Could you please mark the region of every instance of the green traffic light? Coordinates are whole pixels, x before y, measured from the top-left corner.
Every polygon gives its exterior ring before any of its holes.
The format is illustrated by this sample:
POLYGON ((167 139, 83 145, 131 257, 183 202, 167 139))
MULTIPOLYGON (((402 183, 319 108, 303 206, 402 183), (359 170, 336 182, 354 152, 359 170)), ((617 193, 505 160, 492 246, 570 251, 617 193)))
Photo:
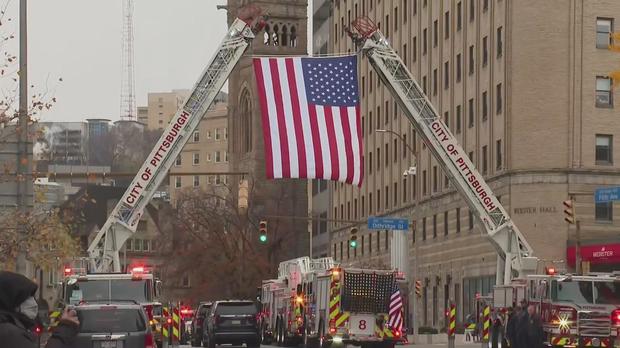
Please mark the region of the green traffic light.
POLYGON ((350 242, 350 247, 352 248, 356 248, 357 246, 357 241, 353 240, 351 241, 350 242))
POLYGON ((259 241, 262 243, 266 243, 267 241, 267 235, 263 234, 262 233, 259 237, 259 241))

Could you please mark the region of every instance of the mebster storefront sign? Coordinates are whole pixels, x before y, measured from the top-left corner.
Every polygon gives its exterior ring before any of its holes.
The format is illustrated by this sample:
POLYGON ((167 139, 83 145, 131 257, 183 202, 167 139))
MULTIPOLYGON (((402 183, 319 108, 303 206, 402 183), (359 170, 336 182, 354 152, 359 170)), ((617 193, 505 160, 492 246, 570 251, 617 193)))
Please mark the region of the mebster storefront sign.
MULTIPOLYGON (((581 257, 583 261, 588 261, 592 264, 611 264, 620 263, 620 243, 616 244, 592 245, 583 246, 580 248, 581 252, 581 257)), ((574 267, 576 261, 575 246, 567 247, 567 261, 569 266, 574 267)))

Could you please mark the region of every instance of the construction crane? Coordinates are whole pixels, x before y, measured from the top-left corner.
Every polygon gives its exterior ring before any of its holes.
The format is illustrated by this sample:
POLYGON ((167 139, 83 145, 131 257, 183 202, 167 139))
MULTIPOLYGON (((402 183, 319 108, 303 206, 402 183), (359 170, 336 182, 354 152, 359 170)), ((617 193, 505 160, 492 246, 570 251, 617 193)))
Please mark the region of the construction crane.
POLYGON ((353 22, 349 34, 361 51, 368 59, 373 68, 399 105, 408 119, 434 155, 456 189, 460 192, 468 206, 482 224, 489 240, 499 255, 497 265, 496 284, 510 284, 513 278, 521 278, 536 272, 538 259, 532 256, 533 250, 469 158, 467 154, 458 143, 404 63, 374 23, 368 17, 360 17, 353 22))
POLYGON ((258 7, 250 5, 239 10, 239 15, 229 28, 228 32, 182 106, 176 113, 124 194, 88 248, 91 272, 121 272, 119 252, 124 244, 136 230, 139 221, 144 209, 151 199, 171 167, 221 89, 233 69, 255 36, 265 24, 265 16, 258 7))

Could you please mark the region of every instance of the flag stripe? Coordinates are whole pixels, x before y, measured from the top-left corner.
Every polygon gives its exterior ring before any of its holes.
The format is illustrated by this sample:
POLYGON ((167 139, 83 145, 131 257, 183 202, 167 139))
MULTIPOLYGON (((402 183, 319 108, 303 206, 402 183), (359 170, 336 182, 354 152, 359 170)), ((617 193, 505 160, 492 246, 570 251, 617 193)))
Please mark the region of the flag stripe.
MULTIPOLYGON (((346 165, 346 169, 345 176, 346 174, 345 182, 351 184, 353 181, 354 169, 353 146, 353 141, 348 142, 344 143, 346 156, 347 160, 346 165)), ((345 107, 340 107, 341 123, 343 133, 347 138, 351 139, 351 134, 350 117, 349 113, 351 108, 345 107)), ((344 142, 344 138, 342 141, 344 142)))
POLYGON ((324 107, 318 107, 323 109, 325 116, 325 120, 327 127, 327 137, 329 145, 329 149, 331 162, 330 164, 331 170, 331 180, 339 180, 339 174, 340 170, 338 146, 334 128, 335 124, 331 106, 326 106, 324 107))
POLYGON ((358 164, 356 167, 356 176, 354 176, 354 180, 353 184, 360 187, 363 180, 364 174, 364 156, 363 158, 364 151, 362 139, 362 134, 360 118, 360 107, 359 105, 355 107, 355 119, 357 127, 356 132, 352 132, 352 143, 354 144, 358 143, 358 147, 354 147, 354 153, 357 157, 356 158, 356 164, 358 164))
POLYGON ((298 159, 298 172, 300 178, 306 178, 308 177, 305 138, 301 116, 300 98, 299 95, 296 80, 296 68, 294 64, 294 57, 285 59, 286 64, 289 90, 290 90, 291 105, 295 131, 298 159))
MULTIPOLYGON (((277 121, 277 117, 268 117, 269 120, 268 127, 271 133, 273 166, 273 178, 282 178, 282 161, 279 130, 277 121)), ((265 83, 264 84, 264 92, 266 96, 268 115, 277 115, 275 98, 272 81, 272 76, 268 57, 262 60, 262 71, 265 83)))
MULTIPOLYGON (((281 157, 282 171, 280 178, 286 178, 290 177, 290 165, 289 148, 286 130, 286 124, 284 112, 283 99, 280 97, 275 99, 276 112, 278 129, 279 129, 281 157)), ((269 62, 271 73, 273 78, 272 82, 274 95, 282 96, 282 91, 280 83, 278 66, 276 58, 270 58, 269 62)))
POLYGON ((332 172, 330 143, 328 140, 328 127, 324 110, 324 107, 319 106, 314 108, 317 114, 317 118, 319 129, 319 138, 322 144, 321 148, 322 150, 323 178, 328 179, 332 179, 332 172))
POLYGON ((308 109, 310 117, 310 125, 312 137, 315 168, 315 174, 314 178, 325 178, 324 173, 323 157, 322 153, 323 153, 324 144, 320 140, 320 135, 318 117, 315 106, 309 106, 308 109))
MULTIPOLYGON (((266 177, 272 179, 274 178, 273 167, 273 154, 272 145, 271 132, 269 127, 263 127, 265 152, 266 172, 266 177)), ((267 97, 265 93, 258 93, 260 108, 261 106, 262 121, 263 125, 268 125, 269 123, 267 101, 267 97)), ((265 86, 265 81, 263 76, 262 59, 254 59, 254 68, 258 86, 265 86)))
POLYGON ((294 113, 292 103, 292 97, 290 93, 291 92, 288 80, 288 74, 289 74, 286 63, 286 59, 277 59, 280 80, 280 84, 283 96, 282 100, 284 113, 283 114, 285 123, 289 152, 290 176, 293 177, 299 177, 299 170, 297 144, 297 139, 299 139, 296 133, 294 122, 294 113))

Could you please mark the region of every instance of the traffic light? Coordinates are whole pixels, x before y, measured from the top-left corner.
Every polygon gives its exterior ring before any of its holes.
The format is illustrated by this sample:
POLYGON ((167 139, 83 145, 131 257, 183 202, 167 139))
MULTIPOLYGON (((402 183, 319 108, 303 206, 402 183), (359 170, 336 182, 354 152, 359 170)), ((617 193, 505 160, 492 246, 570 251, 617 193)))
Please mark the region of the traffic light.
POLYGON ((564 219, 567 223, 571 224, 575 224, 576 218, 575 219, 574 205, 574 201, 571 199, 570 199, 563 201, 565 218, 564 219))
POLYGON ((266 243, 268 239, 267 234, 267 221, 263 220, 259 222, 259 242, 264 244, 265 243, 266 243))
POLYGON ((422 285, 420 280, 416 280, 415 283, 415 291, 416 295, 418 298, 422 296, 422 292, 421 294, 422 289, 422 285))
POLYGON ((352 229, 351 227, 350 233, 351 235, 349 241, 349 246, 353 249, 357 248, 357 235, 356 235, 358 231, 357 227, 353 227, 352 229))

